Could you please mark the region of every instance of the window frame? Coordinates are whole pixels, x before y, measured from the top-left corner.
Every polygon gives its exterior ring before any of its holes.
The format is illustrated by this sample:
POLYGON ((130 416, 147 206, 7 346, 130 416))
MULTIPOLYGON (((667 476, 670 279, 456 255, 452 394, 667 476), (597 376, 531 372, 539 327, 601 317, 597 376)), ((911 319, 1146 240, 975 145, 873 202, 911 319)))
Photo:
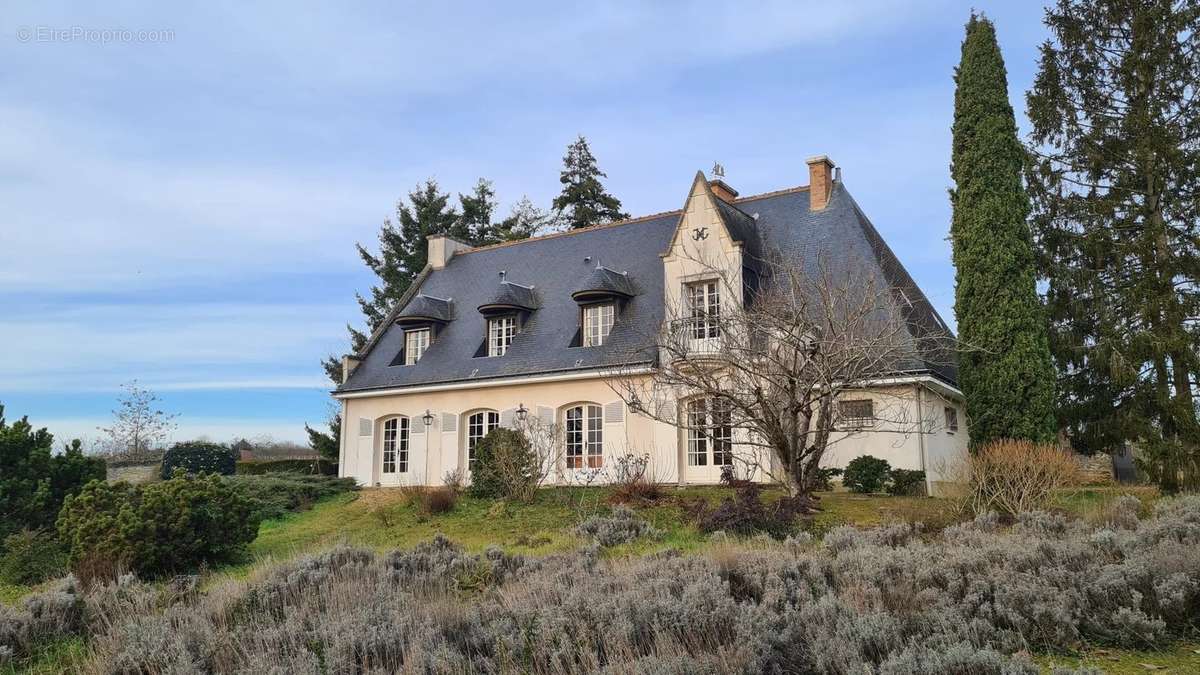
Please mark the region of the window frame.
POLYGON ((415 365, 429 348, 432 342, 432 329, 428 327, 412 329, 404 331, 405 346, 404 365, 415 365), (424 337, 424 343, 412 344, 413 338, 424 337))
POLYGON ((564 407, 563 411, 565 452, 566 470, 601 469, 604 464, 604 407, 594 402, 581 402, 564 407))
POLYGON ((391 416, 383 421, 381 439, 381 474, 386 475, 406 474, 409 470, 410 461, 411 424, 408 416, 391 416), (391 465, 391 471, 387 468, 391 465))
POLYGON ((686 436, 685 459, 688 467, 720 467, 733 465, 733 442, 731 404, 727 400, 715 397, 697 397, 687 401, 685 408, 686 436))
POLYGON ((944 416, 947 433, 952 434, 956 433, 959 429, 958 410, 956 406, 944 406, 944 416))
POLYGON ((475 460, 474 451, 477 444, 493 430, 500 426, 500 415, 498 411, 490 409, 479 409, 465 414, 464 434, 465 440, 464 448, 466 469, 470 471, 475 460), (476 434, 473 427, 477 426, 481 433, 476 434), (478 416, 480 418, 477 425, 473 423, 478 416))
POLYGON ((581 343, 583 347, 589 347, 602 346, 610 335, 616 319, 617 311, 616 303, 611 301, 590 304, 582 306, 580 315, 582 339, 581 343), (592 316, 598 314, 598 319, 595 323, 597 332, 594 338, 591 330, 593 326, 592 316))
POLYGON ((487 318, 486 329, 487 353, 488 357, 498 357, 506 354, 519 330, 518 317, 514 314, 505 314, 487 318))
POLYGON ((858 430, 873 427, 876 421, 874 406, 874 400, 870 398, 860 399, 842 399, 837 402, 838 425, 845 429, 858 430), (847 415, 847 408, 856 405, 865 405, 868 415, 847 415))
POLYGON ((690 340, 720 339, 721 335, 720 317, 721 311, 721 297, 719 279, 701 279, 684 283, 684 294, 688 319, 690 340))

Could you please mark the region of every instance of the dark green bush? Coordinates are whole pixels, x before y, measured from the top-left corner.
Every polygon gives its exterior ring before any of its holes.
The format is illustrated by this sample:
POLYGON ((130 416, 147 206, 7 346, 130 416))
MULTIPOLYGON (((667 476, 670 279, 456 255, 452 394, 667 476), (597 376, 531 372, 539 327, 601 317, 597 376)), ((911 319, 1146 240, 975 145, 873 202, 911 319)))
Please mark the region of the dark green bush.
POLYGON ((844 469, 842 483, 850 490, 857 493, 874 493, 881 492, 886 486, 891 469, 889 463, 885 460, 868 455, 864 455, 851 460, 844 469))
POLYGON ((843 471, 839 468, 821 468, 817 470, 817 490, 828 491, 833 490, 832 479, 842 475, 843 471))
POLYGON ((88 481, 105 479, 106 468, 103 460, 84 456, 80 441, 75 441, 65 447, 61 454, 52 454, 53 436, 45 429, 35 430, 25 417, 10 425, 5 422, 4 407, 0 404, 0 538, 24 529, 51 528, 65 497, 78 492, 88 481))
POLYGON ((54 536, 53 532, 25 530, 8 536, 4 539, 0 555, 0 580, 9 584, 32 585, 64 574, 67 569, 67 550, 54 536))
POLYGON ((259 520, 277 519, 290 512, 304 510, 320 499, 356 489, 354 478, 340 478, 318 475, 307 475, 292 473, 278 473, 263 475, 240 475, 225 477, 224 482, 236 493, 249 503, 252 515, 259 520))
POLYGON ((486 498, 510 498, 526 499, 531 498, 537 486, 540 467, 539 459, 522 432, 506 428, 496 428, 477 443, 475 450, 475 462, 471 471, 471 485, 469 491, 472 496, 486 498))
POLYGON ((66 499, 57 523, 59 535, 70 551, 69 561, 73 571, 85 580, 112 575, 127 570, 146 576, 192 571, 203 564, 235 560, 244 553, 246 545, 257 536, 259 521, 255 516, 250 502, 215 475, 187 475, 180 471, 167 481, 138 486, 92 482, 80 494, 66 499))
POLYGON ((925 486, 925 472, 919 470, 893 469, 890 473, 890 478, 887 488, 887 493, 898 496, 918 496, 924 494, 925 486))
POLYGON ((236 466, 236 474, 257 475, 276 473, 294 473, 333 476, 337 475, 337 463, 322 459, 282 459, 278 460, 259 460, 237 461, 236 466))
POLYGON ((236 458, 233 451, 227 445, 200 441, 192 441, 174 444, 165 454, 162 463, 162 479, 169 479, 173 474, 175 469, 179 468, 190 474, 199 474, 214 473, 222 475, 234 475, 236 468, 236 458))

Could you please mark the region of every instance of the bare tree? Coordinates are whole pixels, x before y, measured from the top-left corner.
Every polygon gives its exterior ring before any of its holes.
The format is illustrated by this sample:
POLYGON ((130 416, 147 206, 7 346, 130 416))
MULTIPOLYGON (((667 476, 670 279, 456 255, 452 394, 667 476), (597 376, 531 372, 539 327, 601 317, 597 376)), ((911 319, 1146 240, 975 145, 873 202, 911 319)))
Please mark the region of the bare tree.
POLYGON ((114 420, 112 426, 97 429, 106 436, 103 442, 109 454, 138 457, 152 455, 156 446, 161 444, 176 427, 177 414, 168 413, 158 408, 160 398, 147 388, 141 387, 135 380, 121 386, 126 392, 119 399, 119 407, 113 411, 114 420))
POLYGON ((749 478, 759 471, 785 484, 793 495, 810 496, 820 483, 820 462, 832 445, 871 425, 872 430, 908 435, 926 421, 915 419, 904 393, 889 394, 880 384, 895 376, 922 353, 937 351, 937 345, 920 345, 921 340, 949 340, 948 332, 929 338, 914 337, 903 309, 908 301, 899 289, 890 287, 874 265, 842 259, 835 265, 820 255, 810 268, 774 255, 758 263, 754 276, 740 269, 730 274, 725 266, 694 260, 705 271, 694 276, 716 281, 718 301, 712 301, 712 290, 684 293, 677 303, 668 300, 667 317, 654 339, 659 361, 650 379, 627 376, 613 379, 610 384, 634 411, 683 429, 714 452, 714 463, 739 466, 749 478), (873 406, 868 420, 849 407, 840 411, 838 403, 846 394, 870 388, 873 406), (735 444, 755 450, 750 454, 733 452, 735 444))

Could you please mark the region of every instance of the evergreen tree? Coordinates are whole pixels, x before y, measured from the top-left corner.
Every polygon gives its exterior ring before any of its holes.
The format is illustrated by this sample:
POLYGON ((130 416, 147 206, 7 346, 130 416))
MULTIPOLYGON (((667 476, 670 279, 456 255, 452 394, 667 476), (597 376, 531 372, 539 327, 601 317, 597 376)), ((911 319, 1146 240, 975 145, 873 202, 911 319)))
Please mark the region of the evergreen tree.
POLYGON ((494 187, 490 181, 480 178, 470 196, 459 193, 460 209, 459 222, 451 236, 461 241, 475 245, 483 245, 497 242, 493 229, 492 217, 496 206, 494 187), (454 236, 460 234, 466 236, 454 236))
POLYGON ((621 202, 606 191, 600 179, 608 177, 598 167, 586 139, 581 134, 577 140, 568 146, 560 179, 563 186, 561 194, 553 200, 553 209, 564 218, 570 229, 574 229, 624 219, 630 217, 621 210, 621 202))
POLYGON ((1055 437, 1054 394, 1054 369, 1049 347, 1045 314, 1037 295, 1032 241, 1027 219, 1030 204, 1021 181, 1024 153, 1007 93, 1006 70, 991 21, 973 14, 967 26, 957 73, 951 171, 956 186, 951 193, 953 212, 951 231, 956 277, 955 309, 960 334, 959 381, 966 398, 973 446, 1004 437, 1047 442, 1055 437))
POLYGON ((1137 441, 1151 461, 1150 472, 1170 491, 1182 480, 1200 484, 1200 425, 1196 422, 1200 383, 1200 221, 1200 110, 1197 106, 1197 84, 1200 80, 1200 3, 1165 0, 1061 0, 1045 13, 1053 38, 1041 45, 1038 74, 1027 99, 1035 161, 1028 171, 1041 269, 1045 273, 1053 350, 1060 374, 1062 416, 1077 445, 1089 450, 1108 450, 1125 440, 1137 441))
POLYGON ((493 226, 492 231, 493 241, 498 242, 514 241, 525 239, 535 235, 539 231, 553 227, 553 216, 535 205, 528 197, 524 195, 512 208, 509 216, 493 226))

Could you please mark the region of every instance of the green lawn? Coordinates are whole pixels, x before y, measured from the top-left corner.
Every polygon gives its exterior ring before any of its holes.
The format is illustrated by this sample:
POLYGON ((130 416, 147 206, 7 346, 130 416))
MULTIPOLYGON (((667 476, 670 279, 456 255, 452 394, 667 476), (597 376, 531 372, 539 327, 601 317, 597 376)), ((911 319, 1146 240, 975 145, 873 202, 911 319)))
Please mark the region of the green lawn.
MULTIPOLYGON (((424 516, 400 489, 374 489, 338 496, 318 503, 313 509, 262 524, 258 539, 250 545, 251 557, 283 559, 343 542, 383 550, 409 547, 440 533, 473 551, 496 545, 513 552, 537 555, 572 549, 581 543, 573 531, 576 525, 591 514, 609 511, 608 490, 601 488, 550 488, 539 491, 533 503, 486 500, 462 496, 452 513, 424 516)), ((945 500, 842 493, 822 493, 822 512, 815 517, 810 527, 816 535, 841 524, 869 525, 900 520, 914 520, 943 525, 954 519, 953 505, 945 500)), ((652 506, 637 507, 638 514, 664 534, 659 540, 638 545, 638 549, 618 549, 617 553, 643 553, 665 548, 692 550, 704 545, 708 538, 691 524, 687 511, 689 503, 699 500, 714 504, 733 493, 722 487, 691 487, 667 490, 667 497, 652 506)), ((768 489, 766 499, 776 498, 780 492, 768 489)))
POLYGON ((1101 649, 1088 649, 1079 657, 1051 656, 1039 656, 1035 660, 1042 668, 1044 672, 1050 672, 1054 666, 1076 668, 1083 666, 1097 668, 1111 675, 1128 675, 1152 673, 1158 673, 1166 675, 1180 675, 1200 672, 1200 644, 1181 644, 1162 651, 1132 651, 1101 649))

